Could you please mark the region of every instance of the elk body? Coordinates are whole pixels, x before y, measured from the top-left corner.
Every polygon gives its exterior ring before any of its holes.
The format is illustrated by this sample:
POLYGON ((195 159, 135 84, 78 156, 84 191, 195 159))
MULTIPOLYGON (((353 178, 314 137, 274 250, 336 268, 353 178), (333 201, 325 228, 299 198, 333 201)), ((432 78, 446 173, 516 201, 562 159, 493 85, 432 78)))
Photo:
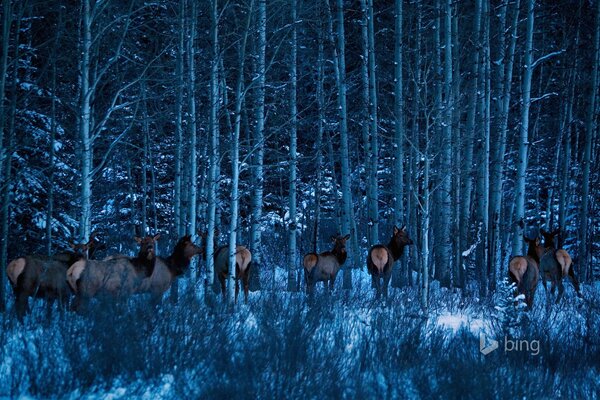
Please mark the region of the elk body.
POLYGON ((383 289, 384 297, 387 298, 388 292, 388 287, 391 276, 393 264, 402 256, 405 246, 413 244, 413 241, 409 238, 405 226, 399 229, 394 225, 393 234, 387 246, 381 244, 375 245, 369 250, 367 261, 367 269, 372 278, 372 285, 376 291, 376 298, 379 298, 381 294, 381 282, 383 279, 383 289))
POLYGON ((60 309, 64 308, 72 292, 66 282, 66 272, 70 265, 80 260, 92 258, 98 245, 93 234, 87 244, 71 244, 72 252, 48 256, 32 255, 18 258, 10 262, 7 267, 7 274, 15 295, 15 307, 18 319, 22 321, 23 317, 29 310, 28 301, 29 297, 45 298, 50 312, 53 302, 58 299, 60 309))
MULTIPOLYGON (((549 273, 548 276, 551 280, 552 284, 552 292, 554 292, 556 285, 558 285, 559 291, 559 297, 557 297, 557 303, 561 295, 563 287, 561 279, 568 276, 579 297, 581 297, 579 283, 574 273, 571 257, 565 249, 556 249, 555 242, 554 243, 555 237, 560 233, 560 228, 548 233, 543 229, 539 230, 544 238, 544 245, 545 257, 547 253, 548 257, 547 266, 541 259, 541 269, 545 272, 547 268, 549 273), (549 259, 554 257, 554 262, 549 259)), ((545 275, 543 275, 543 282, 545 287, 545 275)))
POLYGON ((67 279, 70 286, 76 294, 76 309, 93 297, 104 294, 114 297, 126 296, 137 293, 150 293, 154 302, 158 302, 164 293, 171 285, 174 279, 186 271, 193 256, 201 253, 201 249, 192 242, 190 236, 184 236, 178 241, 171 256, 164 259, 155 256, 155 238, 148 237, 141 240, 140 256, 130 259, 122 256, 110 257, 101 261, 82 260, 73 264, 67 272, 67 279), (152 265, 151 274, 148 275, 150 265, 152 265))
POLYGON ((509 276, 512 282, 517 285, 517 292, 525 296, 525 301, 529 309, 532 307, 535 293, 539 277, 539 264, 542 251, 538 238, 530 239, 524 235, 523 238, 528 244, 528 251, 526 256, 514 256, 509 262, 509 276))
POLYGON ((346 247, 346 241, 350 238, 350 234, 343 236, 332 236, 332 240, 334 244, 333 249, 319 254, 315 253, 310 253, 304 256, 303 261, 303 265, 305 272, 305 277, 307 285, 307 291, 309 294, 313 292, 316 282, 323 281, 329 290, 333 290, 336 276, 347 257, 346 247))
MULTIPOLYGON (((236 262, 235 273, 235 300, 236 304, 239 291, 238 283, 241 279, 244 292, 244 300, 247 304, 249 287, 249 276, 252 258, 251 252, 245 246, 236 246, 235 258, 236 262)), ((229 246, 219 246, 214 253, 214 278, 213 285, 216 287, 218 280, 223 298, 225 298, 226 288, 225 284, 229 270, 229 257, 228 250, 229 246)))

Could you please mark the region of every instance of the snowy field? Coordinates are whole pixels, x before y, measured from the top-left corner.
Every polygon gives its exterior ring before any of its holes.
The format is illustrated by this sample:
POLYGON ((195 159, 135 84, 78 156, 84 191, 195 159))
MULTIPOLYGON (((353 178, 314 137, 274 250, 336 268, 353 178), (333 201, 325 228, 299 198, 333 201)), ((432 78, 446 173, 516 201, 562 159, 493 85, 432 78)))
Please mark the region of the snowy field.
MULTIPOLYGON (((511 308, 507 288, 500 289, 488 303, 436 288, 431 294, 431 307, 426 314, 420 309, 415 289, 391 289, 389 302, 375 302, 365 273, 356 271, 356 289, 350 294, 340 290, 327 297, 320 287, 313 303, 308 304, 304 293, 288 293, 282 290, 264 290, 250 294, 249 304, 236 306, 234 312, 206 306, 201 288, 194 291, 182 281, 180 301, 175 306, 166 301, 156 310, 150 309, 144 296, 121 303, 97 303, 83 316, 68 312, 61 315, 55 309, 49 320, 41 300, 33 304, 33 312, 21 326, 11 314, 0 315, 0 396, 14 398, 118 399, 237 398, 439 398, 597 398, 600 388, 600 288, 584 286, 584 300, 576 300, 568 283, 563 304, 546 308, 543 287, 539 288, 534 309, 528 313, 511 308), (484 356, 480 351, 480 334, 500 342, 499 348, 484 356), (537 353, 522 345, 536 343, 537 353), (507 351, 507 337, 512 348, 507 351), (514 348, 518 340, 522 348, 514 348)), ((272 286, 284 288, 283 270, 271 278, 272 286)))

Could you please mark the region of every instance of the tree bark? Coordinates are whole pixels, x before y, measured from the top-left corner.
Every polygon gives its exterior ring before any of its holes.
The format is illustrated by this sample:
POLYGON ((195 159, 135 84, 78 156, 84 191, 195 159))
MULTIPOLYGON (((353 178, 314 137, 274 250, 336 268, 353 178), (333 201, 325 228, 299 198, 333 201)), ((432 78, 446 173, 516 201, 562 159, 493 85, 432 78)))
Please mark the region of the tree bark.
POLYGON ((523 65, 522 92, 522 106, 521 111, 519 145, 517 165, 515 206, 515 213, 512 250, 512 255, 519 255, 523 254, 523 237, 525 221, 525 196, 527 163, 529 142, 528 134, 530 101, 533 63, 532 65, 533 40, 534 18, 534 0, 527 0, 527 25, 523 65))

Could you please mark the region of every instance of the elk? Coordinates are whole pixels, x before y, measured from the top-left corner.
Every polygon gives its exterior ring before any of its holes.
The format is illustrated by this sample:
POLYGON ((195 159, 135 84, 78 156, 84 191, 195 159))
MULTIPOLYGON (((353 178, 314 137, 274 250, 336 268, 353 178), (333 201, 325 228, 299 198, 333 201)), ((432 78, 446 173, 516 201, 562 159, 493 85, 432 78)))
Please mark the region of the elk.
MULTIPOLYGON (((553 252, 555 260, 560 266, 560 280, 565 277, 568 276, 579 297, 581 297, 579 283, 574 273, 571 257, 565 249, 556 249, 555 242, 555 238, 560 232, 560 227, 551 232, 546 232, 543 228, 539 230, 545 240, 543 244, 546 252, 553 252)), ((561 285, 559 285, 559 291, 560 289, 561 285)))
POLYGON ((101 261, 81 260, 73 264, 67 271, 67 282, 76 295, 75 309, 79 309, 90 299, 102 294, 107 294, 113 297, 124 297, 137 293, 151 293, 153 303, 158 302, 163 294, 170 286, 175 278, 183 274, 189 266, 192 257, 201 253, 201 248, 195 245, 191 240, 191 236, 187 235, 181 238, 176 245, 171 255, 166 260, 155 256, 154 246, 156 237, 147 237, 139 241, 141 248, 138 257, 131 259, 122 256, 110 257, 101 261), (151 274, 147 276, 149 264, 153 265, 151 274), (144 261, 142 267, 137 263, 144 261))
POLYGON ((393 229, 393 234, 387 246, 380 244, 374 245, 369 251, 367 259, 367 269, 372 278, 372 285, 376 290, 376 299, 379 299, 381 294, 381 279, 383 279, 383 289, 384 297, 387 298, 388 294, 388 286, 391 276, 393 264, 402 256, 405 246, 413 244, 413 240, 409 239, 405 224, 399 230, 395 225, 393 229))
POLYGON ((333 249, 319 254, 313 253, 306 254, 303 259, 303 264, 307 286, 307 293, 312 294, 316 282, 323 281, 327 290, 333 290, 335 281, 337 274, 347 258, 346 243, 350 236, 349 234, 344 236, 332 236, 331 239, 333 243, 333 249))
POLYGON ((514 256, 509 262, 509 276, 512 282, 517 285, 517 293, 525 296, 525 301, 529 309, 532 307, 535 293, 539 277, 539 267, 540 257, 543 249, 541 248, 539 238, 531 239, 523 235, 524 240, 528 243, 528 251, 526 256, 514 256))
MULTIPOLYGON (((249 287, 249 275, 252 258, 251 252, 246 247, 237 245, 235 252, 236 267, 235 268, 235 298, 234 302, 237 303, 237 299, 239 291, 238 283, 241 279, 243 285, 244 295, 244 302, 247 304, 249 287)), ((214 253, 214 279, 213 284, 216 288, 217 280, 219 281, 223 298, 225 300, 226 280, 229 270, 229 256, 228 252, 229 246, 219 246, 214 253)))
POLYGON ((28 301, 29 297, 43 298, 47 300, 48 312, 50 312, 54 301, 58 300, 60 309, 64 308, 71 293, 66 281, 66 273, 69 266, 77 261, 92 258, 98 246, 95 234, 91 234, 89 242, 82 244, 70 243, 71 252, 47 256, 33 255, 17 258, 9 263, 6 271, 15 295, 15 307, 18 320, 22 321, 24 316, 29 310, 28 301))

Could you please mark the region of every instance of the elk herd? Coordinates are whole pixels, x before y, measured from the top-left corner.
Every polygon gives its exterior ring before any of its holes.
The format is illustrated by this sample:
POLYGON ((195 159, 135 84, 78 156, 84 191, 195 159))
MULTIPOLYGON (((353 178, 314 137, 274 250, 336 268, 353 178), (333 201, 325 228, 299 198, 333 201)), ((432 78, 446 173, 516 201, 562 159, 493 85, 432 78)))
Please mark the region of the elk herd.
MULTIPOLYGON (((14 292, 16 314, 20 321, 29 310, 29 297, 45 298, 50 312, 53 302, 58 301, 59 309, 64 309, 69 301, 75 311, 84 311, 91 299, 101 295, 115 298, 144 293, 150 294, 151 304, 157 304, 176 279, 187 271, 194 256, 199 255, 206 257, 206 233, 200 235, 204 240, 204 246, 195 245, 190 235, 183 236, 175 245, 171 254, 166 259, 156 255, 156 245, 160 235, 135 238, 139 246, 139 253, 134 257, 118 254, 97 261, 94 255, 100 244, 93 233, 86 244, 71 244, 71 251, 53 256, 32 255, 18 258, 8 264, 6 272, 14 292)), ((532 306, 535 291, 540 275, 546 289, 546 281, 550 280, 552 294, 558 288, 557 303, 563 295, 562 277, 569 277, 578 295, 580 295, 579 284, 574 274, 571 257, 564 249, 556 249, 554 241, 560 230, 549 233, 541 229, 544 240, 543 247, 538 238, 523 237, 528 244, 528 253, 524 256, 514 256, 509 263, 509 277, 516 285, 516 291, 524 297, 528 307, 532 306)), ((404 247, 413 244, 404 225, 400 228, 394 226, 391 238, 387 245, 377 244, 369 249, 366 262, 367 271, 371 277, 376 299, 388 297, 388 288, 394 263, 403 255, 404 247)), ((305 275, 306 291, 311 297, 317 282, 324 282, 326 291, 333 290, 336 277, 347 257, 346 244, 351 235, 332 235, 333 248, 329 251, 305 254, 302 261, 305 275)), ((243 283, 244 301, 248 300, 249 274, 252 263, 252 254, 246 247, 238 245, 235 249, 235 302, 239 293, 238 282, 243 283)), ((214 275, 213 288, 225 298, 227 277, 229 273, 229 245, 219 246, 214 242, 214 275)))

